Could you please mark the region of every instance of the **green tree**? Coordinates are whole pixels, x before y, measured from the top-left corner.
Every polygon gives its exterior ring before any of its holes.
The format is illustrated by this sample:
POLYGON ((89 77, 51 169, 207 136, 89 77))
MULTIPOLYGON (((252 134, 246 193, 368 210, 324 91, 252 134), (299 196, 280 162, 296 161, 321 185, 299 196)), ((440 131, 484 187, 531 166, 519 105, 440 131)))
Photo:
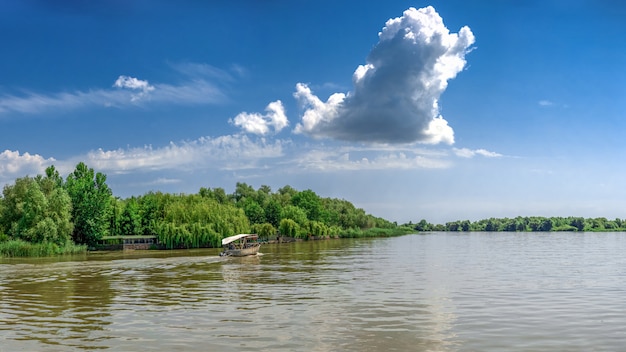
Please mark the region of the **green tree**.
POLYGON ((237 204, 248 198, 256 199, 256 192, 253 187, 249 185, 246 183, 237 182, 236 185, 235 191, 233 195, 234 200, 237 204))
POLYGON ((203 187, 201 187, 199 193, 200 196, 213 199, 217 201, 221 204, 225 204, 229 201, 228 197, 223 188, 215 188, 211 189, 203 187))
POLYGON ((254 200, 250 198, 245 198, 243 208, 244 212, 252 224, 260 224, 266 222, 265 210, 254 200))
POLYGON ((280 203, 280 204, 284 206, 290 204, 291 200, 291 199, 298 191, 288 185, 278 189, 278 193, 274 195, 276 200, 277 199, 280 203))
POLYGON ((0 216, 0 233, 2 228, 10 237, 36 243, 47 242, 65 245, 69 239, 72 228, 72 224, 70 220, 71 204, 69 197, 65 191, 46 178, 39 177, 35 179, 28 177, 16 179, 15 185, 8 185, 4 187, 2 212, 0 216), (45 187, 46 193, 42 191, 42 183, 45 187))
POLYGON ((216 200, 198 195, 170 195, 164 202, 163 217, 158 220, 154 230, 160 242, 165 244, 167 248, 190 248, 219 246, 222 238, 241 233, 247 233, 250 229, 250 223, 243 210, 230 203, 226 204, 220 204, 216 200))
POLYGON ((255 199, 258 204, 262 206, 265 206, 271 197, 271 187, 267 185, 263 185, 257 190, 256 194, 256 198, 255 199))
POLYGON ((124 208, 120 216, 120 230, 122 235, 139 235, 143 234, 142 221, 140 212, 140 208, 136 198, 132 197, 125 202, 124 208))
POLYGON ((108 208, 108 213, 105 217, 108 219, 107 224, 108 234, 114 236, 124 235, 123 234, 120 226, 121 216, 124 207, 123 202, 119 198, 115 197, 110 197, 110 205, 108 208))
POLYGON ((318 237, 324 237, 329 235, 329 231, 330 229, 324 224, 320 222, 316 221, 309 221, 307 225, 307 233, 310 235, 318 237))
POLYGON ((278 227, 281 219, 282 206, 276 199, 272 198, 267 202, 264 208, 266 222, 267 221, 275 227, 278 227))
POLYGON ((276 230, 274 226, 269 223, 265 223, 261 224, 258 224, 252 225, 252 232, 257 234, 261 239, 267 239, 274 236, 276 234, 276 230))
POLYGON ((66 243, 71 240, 71 236, 74 226, 71 220, 71 215, 72 205, 70 197, 67 192, 62 186, 62 185, 55 180, 55 188, 48 193, 44 193, 48 201, 48 208, 46 212, 46 218, 50 219, 57 231, 56 238, 52 241, 61 245, 66 243))
POLYGON ((296 222, 300 226, 304 226, 307 221, 307 217, 306 212, 302 209, 296 206, 292 205, 288 205, 282 208, 281 215, 281 219, 290 219, 296 222))
POLYGON ((281 235, 281 236, 292 237, 298 237, 298 232, 299 234, 300 227, 294 220, 290 219, 282 219, 279 226, 279 231, 281 235))
POLYGON ((150 192, 138 198, 140 216, 141 222, 141 227, 143 231, 143 235, 156 235, 156 223, 163 218, 164 203, 166 198, 162 193, 158 192, 156 193, 150 192))
POLYGON ((316 193, 311 190, 306 190, 296 193, 291 199, 291 203, 296 206, 304 210, 308 219, 314 221, 320 220, 321 211, 322 213, 320 198, 316 193))
POLYGON ((106 182, 106 175, 100 172, 96 173, 81 161, 67 178, 66 183, 66 188, 72 202, 73 207, 72 212, 72 217, 74 224, 74 229, 72 236, 75 242, 80 244, 95 245, 99 239, 106 234, 107 228, 107 216, 110 205, 110 200, 112 193, 106 182))
POLYGON ((415 226, 414 229, 418 231, 431 231, 432 227, 432 225, 428 223, 425 219, 421 219, 415 226))

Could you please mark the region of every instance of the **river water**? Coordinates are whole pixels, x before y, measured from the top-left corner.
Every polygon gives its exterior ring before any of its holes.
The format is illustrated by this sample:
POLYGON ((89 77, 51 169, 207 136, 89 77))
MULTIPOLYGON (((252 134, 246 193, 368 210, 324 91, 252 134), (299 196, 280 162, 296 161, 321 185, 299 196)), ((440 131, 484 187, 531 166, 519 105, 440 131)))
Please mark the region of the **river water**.
POLYGON ((2 260, 0 264, 0 351, 73 351, 96 350, 123 351, 534 351, 613 351, 626 349, 626 233, 437 233, 389 238, 317 241, 263 246, 259 256, 243 258, 219 258, 217 250, 169 251, 99 253, 77 258, 2 260))

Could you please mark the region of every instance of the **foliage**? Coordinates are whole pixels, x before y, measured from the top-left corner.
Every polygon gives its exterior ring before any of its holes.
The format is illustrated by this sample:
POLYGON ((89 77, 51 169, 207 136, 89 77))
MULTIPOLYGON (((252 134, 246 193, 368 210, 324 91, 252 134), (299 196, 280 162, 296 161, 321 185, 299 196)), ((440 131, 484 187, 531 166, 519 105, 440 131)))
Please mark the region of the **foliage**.
POLYGON ((265 210, 254 200, 249 198, 244 200, 243 210, 245 214, 248 218, 252 224, 260 224, 266 222, 265 210))
POLYGON ((70 220, 71 202, 68 195, 63 188, 54 181, 47 178, 39 177, 34 179, 29 177, 24 177, 16 180, 14 185, 5 185, 3 192, 3 199, 0 216, 0 231, 5 231, 10 238, 33 242, 48 242, 63 245, 69 241, 72 230, 72 224, 70 220))
POLYGON ((297 193, 291 197, 291 203, 295 206, 305 211, 306 216, 309 220, 316 221, 320 219, 321 212, 321 204, 319 196, 314 192, 310 190, 306 190, 297 193))
POLYGON ((267 222, 271 224, 275 227, 278 227, 281 219, 281 214, 283 208, 279 201, 271 197, 266 203, 265 208, 264 206, 265 212, 265 217, 267 222))
POLYGON ((329 236, 329 227, 324 224, 324 223, 316 221, 309 221, 307 224, 307 233, 310 235, 317 237, 325 237, 329 236))
POLYGON ((165 203, 162 219, 157 220, 156 235, 160 242, 165 244, 167 248, 183 248, 216 247, 220 246, 222 238, 249 231, 250 227, 249 221, 242 209, 238 208, 231 204, 220 204, 216 200, 198 195, 179 195, 177 196, 165 196, 169 200, 165 203))
POLYGON ((350 229, 342 231, 339 235, 339 237, 344 238, 351 238, 374 237, 386 237, 399 236, 414 232, 414 229, 409 228, 405 227, 398 227, 396 228, 372 228, 363 230, 361 229, 350 229))
POLYGON ((280 220, 279 231, 279 232, 281 236, 297 238, 298 237, 300 226, 294 220, 287 218, 280 220))
POLYGON ((142 216, 137 199, 132 197, 126 201, 123 206, 123 210, 120 215, 119 224, 119 230, 125 235, 143 235, 142 216))
POLYGON ((602 217, 598 218, 566 217, 546 217, 532 216, 530 217, 500 218, 494 218, 484 219, 473 222, 466 220, 449 222, 444 225, 434 225, 422 220, 417 224, 411 226, 418 231, 483 231, 492 232, 496 231, 501 232, 541 232, 566 231, 573 232, 590 231, 594 232, 603 231, 626 231, 626 221, 618 218, 611 220, 602 217))
POLYGON ((256 224, 252 225, 251 229, 253 233, 256 233, 259 237, 261 239, 268 239, 272 237, 275 237, 277 231, 276 229, 272 224, 268 223, 264 223, 262 224, 256 224))
POLYGON ((110 199, 113 194, 106 183, 106 175, 99 172, 95 173, 93 169, 89 168, 81 161, 76 167, 73 173, 68 176, 66 182, 66 188, 72 202, 72 217, 74 224, 74 230, 72 235, 74 242, 81 244, 95 245, 100 238, 107 234, 108 226, 107 215, 111 204, 110 199))
POLYGON ((288 205, 282 208, 281 215, 281 219, 291 219, 300 226, 305 225, 307 221, 307 217, 306 213, 303 209, 293 205, 288 205))
POLYGON ((222 237, 210 226, 197 223, 177 225, 173 223, 160 222, 157 228, 157 236, 160 242, 164 244, 167 249, 180 248, 190 248, 213 247, 219 246, 222 237))

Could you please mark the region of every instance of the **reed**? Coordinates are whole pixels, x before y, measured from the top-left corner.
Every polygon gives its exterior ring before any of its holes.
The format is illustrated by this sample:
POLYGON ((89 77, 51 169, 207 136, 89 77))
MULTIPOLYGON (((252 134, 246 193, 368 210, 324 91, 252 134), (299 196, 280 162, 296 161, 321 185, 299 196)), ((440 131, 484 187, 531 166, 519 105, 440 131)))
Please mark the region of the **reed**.
POLYGON ((69 242, 62 246, 50 242, 34 243, 28 242, 21 240, 7 240, 9 241, 0 242, 0 257, 45 257, 63 255, 85 254, 87 251, 87 247, 83 245, 77 245, 72 242, 69 242))

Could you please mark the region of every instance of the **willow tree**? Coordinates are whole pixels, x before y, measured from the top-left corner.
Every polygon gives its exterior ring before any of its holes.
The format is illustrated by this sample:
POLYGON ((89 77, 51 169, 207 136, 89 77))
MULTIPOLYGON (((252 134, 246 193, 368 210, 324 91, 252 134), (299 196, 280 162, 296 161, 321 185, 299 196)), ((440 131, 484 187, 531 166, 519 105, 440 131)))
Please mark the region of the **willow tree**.
POLYGON ((240 233, 248 233, 250 229, 250 223, 243 210, 232 204, 222 204, 214 199, 196 195, 173 196, 164 208, 164 216, 157 224, 155 231, 160 242, 165 244, 167 248, 215 247, 220 245, 220 239, 240 233))

